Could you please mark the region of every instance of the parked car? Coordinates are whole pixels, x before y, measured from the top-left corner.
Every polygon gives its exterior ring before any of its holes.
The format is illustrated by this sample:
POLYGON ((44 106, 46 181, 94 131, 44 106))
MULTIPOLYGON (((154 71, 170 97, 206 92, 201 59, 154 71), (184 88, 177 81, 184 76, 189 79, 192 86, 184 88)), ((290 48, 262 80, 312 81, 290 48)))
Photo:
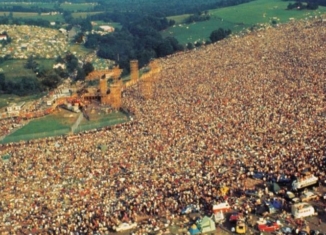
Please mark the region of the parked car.
POLYGON ((137 227, 137 223, 122 223, 113 229, 117 232, 128 230, 133 229, 137 227))
POLYGON ((244 220, 238 220, 236 223, 236 229, 235 229, 237 234, 245 234, 248 228, 248 227, 244 220))
POLYGON ((314 192, 310 191, 305 191, 301 194, 300 199, 303 202, 305 202, 313 200, 319 200, 319 195, 314 192))
POLYGON ((257 227, 260 232, 274 232, 280 230, 281 224, 277 221, 266 221, 266 223, 262 224, 259 223, 257 227))
POLYGON ((239 212, 233 212, 230 216, 229 218, 229 222, 235 222, 240 219, 243 218, 243 214, 239 212))
POLYGON ((284 196, 285 199, 289 201, 295 202, 299 202, 300 199, 292 192, 291 191, 287 191, 284 196))

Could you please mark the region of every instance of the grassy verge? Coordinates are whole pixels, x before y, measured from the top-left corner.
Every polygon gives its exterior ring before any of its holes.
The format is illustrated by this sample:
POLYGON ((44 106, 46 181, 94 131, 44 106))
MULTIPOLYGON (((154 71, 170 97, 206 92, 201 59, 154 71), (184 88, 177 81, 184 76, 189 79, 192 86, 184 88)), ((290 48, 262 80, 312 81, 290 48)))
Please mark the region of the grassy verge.
POLYGON ((287 22, 292 18, 297 19, 312 18, 326 13, 326 7, 320 7, 316 11, 304 10, 286 10, 288 3, 290 3, 280 0, 257 0, 251 2, 235 6, 217 9, 213 9, 209 11, 211 18, 210 20, 202 22, 198 22, 190 24, 182 24, 183 20, 189 15, 183 15, 168 17, 176 21, 176 25, 162 32, 163 37, 174 36, 180 43, 185 44, 188 42, 203 41, 207 40, 212 31, 219 28, 230 29, 235 33, 251 27, 256 24, 265 23, 271 24, 274 19, 278 23, 283 23, 287 22))

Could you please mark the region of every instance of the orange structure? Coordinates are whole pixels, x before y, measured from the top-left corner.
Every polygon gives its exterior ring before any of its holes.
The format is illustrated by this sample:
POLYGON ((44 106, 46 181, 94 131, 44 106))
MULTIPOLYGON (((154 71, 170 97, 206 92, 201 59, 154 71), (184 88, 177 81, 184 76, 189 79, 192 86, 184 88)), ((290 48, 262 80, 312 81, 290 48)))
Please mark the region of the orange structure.
POLYGON ((117 109, 121 108, 122 102, 121 96, 122 88, 122 83, 115 83, 110 86, 110 104, 112 108, 117 109))
POLYGON ((142 79, 141 84, 142 94, 145 99, 149 99, 153 98, 154 93, 153 92, 153 77, 151 72, 149 72, 145 74, 140 78, 142 79))
POLYGON ((130 63, 130 73, 131 81, 136 82, 138 81, 139 77, 139 71, 138 64, 138 60, 131 60, 130 63))
POLYGON ((122 81, 120 80, 119 79, 123 70, 116 66, 113 69, 109 70, 104 70, 94 71, 89 74, 86 79, 88 81, 97 80, 99 81, 99 85, 98 89, 90 88, 85 89, 83 92, 82 97, 84 100, 92 102, 93 101, 97 101, 101 103, 101 104, 112 105, 112 106, 120 108, 121 104, 121 99, 122 81), (108 81, 111 77, 113 80, 113 84, 118 84, 120 85, 115 85, 108 87, 108 81), (117 94, 118 92, 118 86, 120 89, 120 101, 116 101, 118 96, 117 94), (112 90, 114 90, 113 94, 112 90), (112 102, 114 102, 113 106, 112 102))

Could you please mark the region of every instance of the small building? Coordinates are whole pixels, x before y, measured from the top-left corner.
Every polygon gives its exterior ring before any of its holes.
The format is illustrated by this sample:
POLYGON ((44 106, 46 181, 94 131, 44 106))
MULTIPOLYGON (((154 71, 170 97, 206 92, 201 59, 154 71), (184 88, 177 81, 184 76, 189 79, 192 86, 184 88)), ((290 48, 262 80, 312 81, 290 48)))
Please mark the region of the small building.
POLYGON ((25 104, 25 102, 21 102, 17 104, 15 103, 13 103, 6 107, 6 110, 8 114, 13 115, 18 115, 19 113, 22 109, 25 104))
POLYGON ((0 41, 6 41, 7 39, 7 35, 3 34, 0 34, 0 41))

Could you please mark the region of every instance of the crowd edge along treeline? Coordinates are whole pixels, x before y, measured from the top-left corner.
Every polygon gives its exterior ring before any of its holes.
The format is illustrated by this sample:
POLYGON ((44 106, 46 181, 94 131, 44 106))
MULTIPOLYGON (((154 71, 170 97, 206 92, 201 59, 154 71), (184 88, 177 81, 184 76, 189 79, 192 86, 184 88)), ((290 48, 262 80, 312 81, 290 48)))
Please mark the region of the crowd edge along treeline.
MULTIPOLYGON (((9 15, 0 18, 0 24, 33 25, 45 27, 66 27, 68 30, 77 25, 81 29, 74 39, 74 42, 84 44, 85 47, 97 51, 97 55, 102 58, 113 60, 127 73, 129 69, 129 61, 133 59, 138 59, 140 67, 146 64, 153 58, 166 56, 185 49, 174 37, 170 37, 163 38, 160 31, 172 26, 175 22, 166 18, 167 16, 182 14, 190 14, 190 16, 185 22, 190 21, 203 20, 207 19, 207 10, 215 8, 241 4, 252 1, 253 0, 208 0, 204 3, 192 0, 184 1, 173 0, 169 1, 157 0, 153 1, 145 0, 140 1, 128 0, 97 1, 97 2, 82 0, 72 0, 70 4, 89 4, 88 11, 101 11, 101 13, 90 15, 84 18, 74 18, 71 13, 79 11, 83 8, 65 8, 66 1, 52 1, 48 0, 39 5, 36 1, 31 4, 19 4, 8 1, 4 1, 0 6, 0 11, 9 11, 9 15), (44 12, 57 11, 62 15, 62 22, 56 22, 55 26, 51 26, 49 21, 41 18, 17 18, 12 15, 13 11, 37 12, 40 14, 44 12), (113 33, 105 35, 93 34, 85 35, 92 30, 92 26, 91 21, 114 22, 120 23, 121 29, 116 29, 113 33)), ((31 79, 33 84, 26 84, 18 89, 18 84, 10 85, 2 73, 0 92, 5 93, 10 93, 15 90, 19 91, 24 90, 34 92, 41 89, 44 85, 51 89, 63 79, 67 77, 67 73, 73 74, 77 74, 76 79, 82 79, 87 75, 84 69, 77 66, 71 71, 37 71, 37 73, 46 76, 46 78, 38 79, 31 79)), ((224 29, 220 28, 213 31, 206 43, 217 41, 226 37, 232 32, 228 29, 224 29)), ((188 50, 194 47, 190 42, 187 46, 188 50)), ((18 92, 21 94, 26 94, 26 92, 18 92)), ((70 57, 69 53, 65 57, 70 57)), ((194 46, 202 45, 199 43, 194 46)))

